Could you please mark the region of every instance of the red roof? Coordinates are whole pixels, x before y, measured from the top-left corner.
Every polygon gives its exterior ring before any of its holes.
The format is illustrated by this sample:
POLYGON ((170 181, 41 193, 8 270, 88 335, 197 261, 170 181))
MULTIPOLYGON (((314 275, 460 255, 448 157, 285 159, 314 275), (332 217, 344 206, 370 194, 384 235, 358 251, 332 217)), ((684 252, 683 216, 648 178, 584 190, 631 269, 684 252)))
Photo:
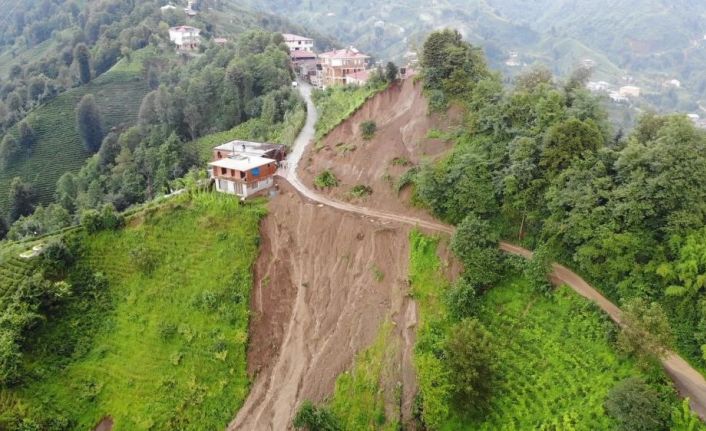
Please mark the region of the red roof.
POLYGON ((170 31, 181 32, 185 33, 189 32, 200 32, 200 30, 194 27, 183 25, 179 26, 170 28, 170 31))
POLYGON ((364 54, 363 54, 353 47, 337 50, 336 50, 320 54, 318 58, 323 58, 350 59, 357 58, 366 59, 370 57, 364 54))

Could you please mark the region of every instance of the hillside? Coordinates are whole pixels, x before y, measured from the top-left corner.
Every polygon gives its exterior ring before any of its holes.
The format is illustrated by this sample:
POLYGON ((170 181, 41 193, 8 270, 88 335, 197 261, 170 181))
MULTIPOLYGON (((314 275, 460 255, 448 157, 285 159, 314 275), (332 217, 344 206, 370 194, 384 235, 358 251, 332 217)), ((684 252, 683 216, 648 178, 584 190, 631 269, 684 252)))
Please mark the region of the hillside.
MULTIPOLYGON (((82 143, 76 129, 75 110, 80 99, 87 94, 93 94, 100 110, 105 131, 115 127, 135 124, 142 99, 149 90, 143 75, 139 54, 134 56, 132 61, 123 60, 107 72, 86 85, 69 90, 29 113, 27 120, 37 134, 37 142, 29 157, 25 157, 5 168, 0 168, 0 189, 7 189, 12 178, 19 176, 25 181, 32 183, 41 203, 49 203, 53 198, 57 181, 63 173, 78 171, 89 154, 82 143)), ((0 215, 7 212, 7 193, 0 193, 0 215)))
MULTIPOLYGON (((96 292, 78 292, 32 331, 32 346, 25 349, 23 367, 31 378, 12 388, 0 390, 0 429, 11 429, 17 414, 44 429, 78 429, 90 429, 105 416, 111 417, 115 430, 156 429, 222 429, 233 416, 247 394, 249 381, 246 371, 246 350, 252 265, 257 255, 259 221, 265 210, 259 203, 241 207, 237 201, 221 195, 203 194, 190 198, 182 196, 159 208, 149 210, 130 220, 127 228, 93 234, 79 233, 77 237, 82 251, 69 278, 78 287, 87 273, 102 274, 106 288, 96 292)), ((3 275, 17 268, 12 277, 18 277, 23 270, 15 260, 0 265, 3 275)))
POLYGON ((492 66, 512 77, 524 70, 526 65, 540 63, 549 67, 560 76, 566 76, 588 57, 596 62, 595 78, 625 86, 624 76, 631 75, 654 96, 649 99, 650 105, 667 110, 697 110, 695 102, 706 96, 703 70, 706 65, 706 45, 702 42, 706 29, 706 5, 702 2, 687 0, 672 2, 665 0, 620 0, 616 1, 542 0, 525 1, 509 0, 450 0, 391 2, 376 0, 354 4, 340 0, 277 2, 273 0, 259 2, 232 0, 271 12, 286 13, 293 21, 309 25, 315 25, 338 38, 341 42, 353 45, 379 59, 405 61, 403 54, 420 48, 427 34, 439 28, 456 28, 471 42, 483 47, 492 66), (678 92, 678 103, 661 98, 663 81, 674 78, 680 79, 689 92, 678 92), (508 67, 505 63, 511 52, 517 53, 521 66, 508 67))

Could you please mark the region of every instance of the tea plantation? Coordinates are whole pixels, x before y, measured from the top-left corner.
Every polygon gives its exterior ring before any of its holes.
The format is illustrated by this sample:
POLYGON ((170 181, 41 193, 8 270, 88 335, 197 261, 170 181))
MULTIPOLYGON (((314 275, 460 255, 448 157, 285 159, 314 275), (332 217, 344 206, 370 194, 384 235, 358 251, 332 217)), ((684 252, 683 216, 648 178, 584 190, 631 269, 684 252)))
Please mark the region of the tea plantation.
MULTIPOLYGON (((30 112, 26 119, 37 134, 37 143, 29 155, 5 168, 0 168, 0 190, 7 190, 13 177, 20 177, 25 181, 32 183, 41 203, 47 203, 52 200, 58 178, 65 172, 79 170, 86 158, 90 155, 84 147, 76 130, 75 109, 81 98, 89 93, 94 95, 102 116, 104 130, 109 131, 112 127, 135 124, 142 99, 150 89, 142 76, 140 59, 138 55, 134 55, 131 62, 123 60, 107 72, 86 85, 68 90, 44 105, 30 112)), ((8 210, 8 197, 6 192, 0 194, 0 215, 5 215, 8 210)))
MULTIPOLYGON (((62 423, 61 428, 90 429, 105 416, 113 417, 114 430, 186 430, 223 429, 234 416, 248 392, 249 380, 246 371, 246 353, 252 266, 257 254, 259 221, 266 211, 259 201, 243 206, 227 196, 204 193, 190 198, 185 195, 175 198, 164 206, 150 209, 129 220, 126 228, 94 234, 77 233, 81 254, 70 278, 88 270, 107 281, 104 291, 74 298, 53 313, 51 319, 34 330, 32 346, 24 351, 27 378, 15 386, 0 392, 0 418, 17 413, 41 423, 62 423)), ((10 276, 25 271, 14 261, 6 261, 0 267, 12 269, 10 276)))

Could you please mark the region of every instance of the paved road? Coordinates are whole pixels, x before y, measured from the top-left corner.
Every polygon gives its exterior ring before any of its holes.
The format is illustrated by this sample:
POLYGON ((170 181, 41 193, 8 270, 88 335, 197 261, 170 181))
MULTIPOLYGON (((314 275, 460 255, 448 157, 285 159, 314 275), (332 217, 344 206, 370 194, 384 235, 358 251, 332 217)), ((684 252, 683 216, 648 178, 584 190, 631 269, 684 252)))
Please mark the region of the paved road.
MULTIPOLYGON (((280 176, 292 184, 302 195, 311 200, 340 210, 370 217, 412 225, 435 231, 451 234, 455 231, 452 226, 441 223, 430 222, 412 217, 357 206, 347 203, 335 201, 319 194, 303 184, 297 174, 297 167, 307 147, 314 137, 315 131, 314 127, 318 116, 316 109, 311 99, 311 86, 300 82, 299 89, 307 104, 308 117, 304 127, 295 142, 287 160, 288 169, 279 172, 280 176)), ((682 396, 690 399, 692 408, 702 419, 706 421, 706 381, 702 375, 677 354, 670 351, 661 362, 682 396)), ((564 266, 554 263, 551 276, 553 283, 557 285, 565 284, 584 297, 594 302, 618 324, 622 326, 621 317, 621 310, 579 276, 564 266)), ((499 246, 505 252, 531 259, 532 252, 526 249, 503 241, 499 246)))

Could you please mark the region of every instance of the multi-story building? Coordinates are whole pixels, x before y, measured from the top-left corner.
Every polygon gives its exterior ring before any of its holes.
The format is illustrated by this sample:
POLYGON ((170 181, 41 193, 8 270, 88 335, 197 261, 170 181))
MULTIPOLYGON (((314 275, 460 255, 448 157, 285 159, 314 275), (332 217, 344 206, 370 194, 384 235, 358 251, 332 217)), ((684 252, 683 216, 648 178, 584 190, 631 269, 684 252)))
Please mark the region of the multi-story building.
POLYGON ((169 28, 169 36, 171 41, 176 45, 178 49, 188 50, 189 49, 197 49, 201 42, 200 35, 200 30, 197 28, 185 25, 180 26, 169 28))
POLYGON ((233 141, 213 148, 213 155, 214 159, 209 165, 209 177, 214 180, 216 190, 223 193, 232 194, 245 198, 258 194, 270 188, 275 184, 273 178, 279 163, 286 155, 286 148, 280 145, 242 141, 233 141))
POLYGON ((349 83, 347 77, 364 71, 367 69, 367 61, 370 57, 360 52, 352 47, 319 54, 320 68, 320 86, 327 87, 337 85, 344 85, 349 83))
POLYGON ((314 40, 306 37, 287 33, 282 33, 285 43, 289 48, 290 52, 299 51, 303 51, 314 52, 314 40))

